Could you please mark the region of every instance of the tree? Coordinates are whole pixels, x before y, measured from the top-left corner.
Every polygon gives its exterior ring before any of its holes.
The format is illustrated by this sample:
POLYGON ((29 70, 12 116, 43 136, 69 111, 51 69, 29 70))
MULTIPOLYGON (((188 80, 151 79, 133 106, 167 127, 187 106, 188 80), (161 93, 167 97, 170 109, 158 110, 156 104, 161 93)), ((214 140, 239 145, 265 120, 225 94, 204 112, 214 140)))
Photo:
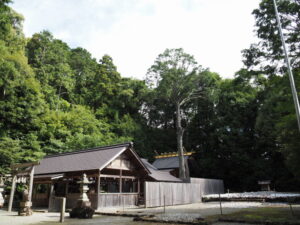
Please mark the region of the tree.
POLYGON ((24 51, 25 47, 25 39, 22 30, 22 17, 6 5, 11 1, 1 1, 0 4, 0 90, 0 150, 0 173, 8 171, 10 163, 22 162, 29 160, 35 160, 40 158, 43 154, 40 148, 40 144, 37 138, 37 134, 40 128, 40 119, 47 107, 44 101, 39 82, 35 78, 32 69, 28 64, 24 51))
POLYGON ((75 85, 74 89, 74 93, 72 96, 72 102, 83 105, 90 105, 93 98, 93 94, 91 92, 91 87, 96 84, 94 80, 97 72, 98 64, 96 59, 92 58, 90 53, 86 50, 81 48, 71 49, 71 52, 69 60, 69 64, 74 74, 75 85))
POLYGON ((47 102, 50 103, 51 108, 58 110, 61 98, 71 102, 73 93, 75 80, 74 78, 74 74, 69 64, 69 59, 71 51, 67 44, 59 40, 54 38, 52 34, 48 31, 44 31, 39 33, 34 34, 32 38, 28 42, 26 48, 28 59, 29 64, 33 67, 36 77, 43 86, 43 92, 45 95, 47 102))
MULTIPOLYGON (((300 169, 299 165, 300 159, 300 155, 298 149, 300 137, 299 131, 297 128, 297 123, 294 111, 294 107, 290 90, 289 81, 287 74, 282 76, 276 76, 269 78, 259 99, 260 105, 256 121, 256 128, 259 139, 258 140, 258 147, 269 153, 268 157, 272 159, 272 155, 282 157, 281 162, 277 159, 276 165, 283 162, 287 165, 281 165, 281 170, 277 175, 277 179, 273 179, 279 184, 276 186, 282 186, 283 182, 279 182, 287 178, 288 176, 289 180, 284 183, 293 182, 293 187, 297 187, 295 180, 299 178, 299 173, 300 169)), ((299 85, 300 81, 298 77, 295 84, 299 85)), ((273 170, 278 170, 278 165, 273 170)), ((297 74, 299 78, 299 74, 297 74)))
POLYGON ((4 42, 6 47, 8 47, 12 53, 16 51, 23 51, 25 43, 25 40, 24 35, 22 31, 22 27, 23 17, 8 6, 8 4, 12 1, 10 0, 3 0, 1 1, 0 2, 0 40, 4 42))
MULTIPOLYGON (((266 74, 273 75, 277 72, 282 73, 285 68, 283 51, 279 33, 274 9, 273 0, 262 0, 258 8, 253 11, 256 21, 256 32, 259 42, 255 44, 252 44, 250 48, 243 51, 244 59, 244 64, 250 69, 258 69, 262 71, 266 74)), ((299 46, 300 40, 299 34, 300 26, 300 0, 278 0, 278 10, 279 12, 283 30, 290 55, 292 66, 296 68, 300 67, 300 50, 299 46)))
MULTIPOLYGON (((297 122, 289 86, 287 82, 286 69, 284 62, 284 56, 276 19, 273 0, 262 0, 258 8, 253 11, 256 21, 256 33, 259 39, 259 42, 250 46, 250 48, 243 51, 244 63, 248 70, 253 70, 250 79, 259 80, 263 75, 266 79, 264 88, 259 97, 260 105, 257 118, 256 128, 260 137, 259 146, 271 148, 278 154, 283 154, 282 158, 286 161, 286 166, 292 171, 294 175, 298 175, 300 158, 297 148, 300 133, 295 131, 295 126, 297 122)), ((287 46, 295 78, 296 87, 299 87, 300 67, 300 39, 299 35, 300 25, 300 0, 281 0, 276 2, 278 3, 278 9, 287 46)))
POLYGON ((154 63, 148 71, 146 81, 150 87, 155 88, 156 96, 174 106, 176 114, 176 125, 177 147, 179 158, 179 175, 183 180, 188 179, 184 164, 183 141, 184 128, 182 126, 182 107, 193 99, 198 98, 203 90, 203 87, 200 81, 201 72, 203 72, 202 68, 198 65, 193 56, 186 53, 181 49, 166 49, 163 53, 159 55, 154 63))

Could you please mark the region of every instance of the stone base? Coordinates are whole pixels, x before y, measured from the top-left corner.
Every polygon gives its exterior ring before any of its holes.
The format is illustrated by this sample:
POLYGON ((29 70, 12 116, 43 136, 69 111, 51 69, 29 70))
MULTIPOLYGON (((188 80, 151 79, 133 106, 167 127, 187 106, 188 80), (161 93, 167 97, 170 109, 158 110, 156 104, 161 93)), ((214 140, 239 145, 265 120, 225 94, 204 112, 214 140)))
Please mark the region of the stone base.
POLYGON ((25 202, 20 202, 20 208, 18 212, 18 215, 21 216, 31 216, 33 212, 31 208, 32 204, 32 202, 27 201, 25 202))
POLYGON ((74 207, 70 213, 70 217, 73 218, 83 218, 85 219, 92 218, 95 211, 95 210, 91 208, 91 203, 90 201, 78 200, 75 209, 74 207))
POLYGON ((72 209, 73 210, 69 212, 70 216, 70 218, 77 218, 88 219, 92 218, 95 211, 90 207, 76 207, 72 209))

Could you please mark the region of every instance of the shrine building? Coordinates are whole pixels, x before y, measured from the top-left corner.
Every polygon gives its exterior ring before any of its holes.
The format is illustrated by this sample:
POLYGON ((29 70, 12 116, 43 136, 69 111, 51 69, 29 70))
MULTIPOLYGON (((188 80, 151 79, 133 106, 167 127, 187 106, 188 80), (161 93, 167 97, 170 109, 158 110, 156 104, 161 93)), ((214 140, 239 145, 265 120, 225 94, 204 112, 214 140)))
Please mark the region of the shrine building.
POLYGON ((181 180, 172 175, 167 171, 160 171, 149 163, 146 159, 141 159, 133 149, 132 142, 123 144, 94 148, 72 152, 48 156, 41 160, 39 164, 34 166, 34 175, 32 193, 32 203, 33 207, 39 207, 48 208, 49 211, 56 211, 59 207, 60 201, 58 197, 66 197, 66 204, 67 208, 72 208, 75 204, 80 194, 79 184, 82 176, 85 173, 90 182, 88 194, 91 204, 94 209, 109 207, 135 206, 144 204, 144 185, 145 181, 181 182, 181 180))

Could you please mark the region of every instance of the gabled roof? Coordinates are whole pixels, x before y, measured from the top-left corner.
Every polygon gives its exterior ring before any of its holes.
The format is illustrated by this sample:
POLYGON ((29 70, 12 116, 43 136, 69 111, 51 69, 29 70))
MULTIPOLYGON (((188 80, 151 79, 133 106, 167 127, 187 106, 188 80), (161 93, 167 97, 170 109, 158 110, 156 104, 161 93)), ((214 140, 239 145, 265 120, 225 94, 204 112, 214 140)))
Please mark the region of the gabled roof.
POLYGON ((151 174, 148 175, 154 179, 154 180, 159 181, 177 182, 182 182, 182 180, 172 175, 171 175, 169 171, 161 171, 156 168, 152 165, 145 159, 141 159, 142 161, 149 170, 150 170, 151 174))
MULTIPOLYGON (((158 169, 168 169, 179 168, 179 157, 175 156, 177 157, 169 157, 163 158, 159 158, 154 161, 152 165, 158 169)), ((186 160, 190 157, 188 156, 184 156, 185 160, 186 160)))
POLYGON ((102 169, 107 166, 110 162, 116 158, 126 150, 129 149, 145 169, 149 171, 140 160, 136 153, 131 149, 132 143, 124 143, 126 144, 121 144, 94 148, 72 152, 54 155, 46 157, 40 161, 40 165, 35 166, 35 175, 46 174, 81 171, 102 169))

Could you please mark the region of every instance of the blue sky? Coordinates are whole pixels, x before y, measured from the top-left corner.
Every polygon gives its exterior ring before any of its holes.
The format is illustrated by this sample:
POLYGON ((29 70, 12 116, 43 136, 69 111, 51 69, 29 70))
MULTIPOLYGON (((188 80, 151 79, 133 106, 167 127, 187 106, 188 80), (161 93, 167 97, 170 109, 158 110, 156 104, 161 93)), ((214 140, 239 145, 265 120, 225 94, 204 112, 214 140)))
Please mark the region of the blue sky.
POLYGON ((111 55, 122 76, 144 79, 147 70, 153 63, 156 57, 167 48, 182 48, 188 53, 194 55, 199 64, 208 68, 212 71, 217 72, 223 77, 233 77, 234 73, 242 67, 242 60, 241 50, 247 48, 256 40, 254 32, 254 18, 251 12, 258 7, 260 0, 124 0, 14 0, 12 7, 25 17, 24 28, 25 35, 29 37, 34 33, 44 30, 49 30, 55 37, 64 41, 72 47, 82 47, 87 49, 95 58, 99 59, 105 54, 111 55))

